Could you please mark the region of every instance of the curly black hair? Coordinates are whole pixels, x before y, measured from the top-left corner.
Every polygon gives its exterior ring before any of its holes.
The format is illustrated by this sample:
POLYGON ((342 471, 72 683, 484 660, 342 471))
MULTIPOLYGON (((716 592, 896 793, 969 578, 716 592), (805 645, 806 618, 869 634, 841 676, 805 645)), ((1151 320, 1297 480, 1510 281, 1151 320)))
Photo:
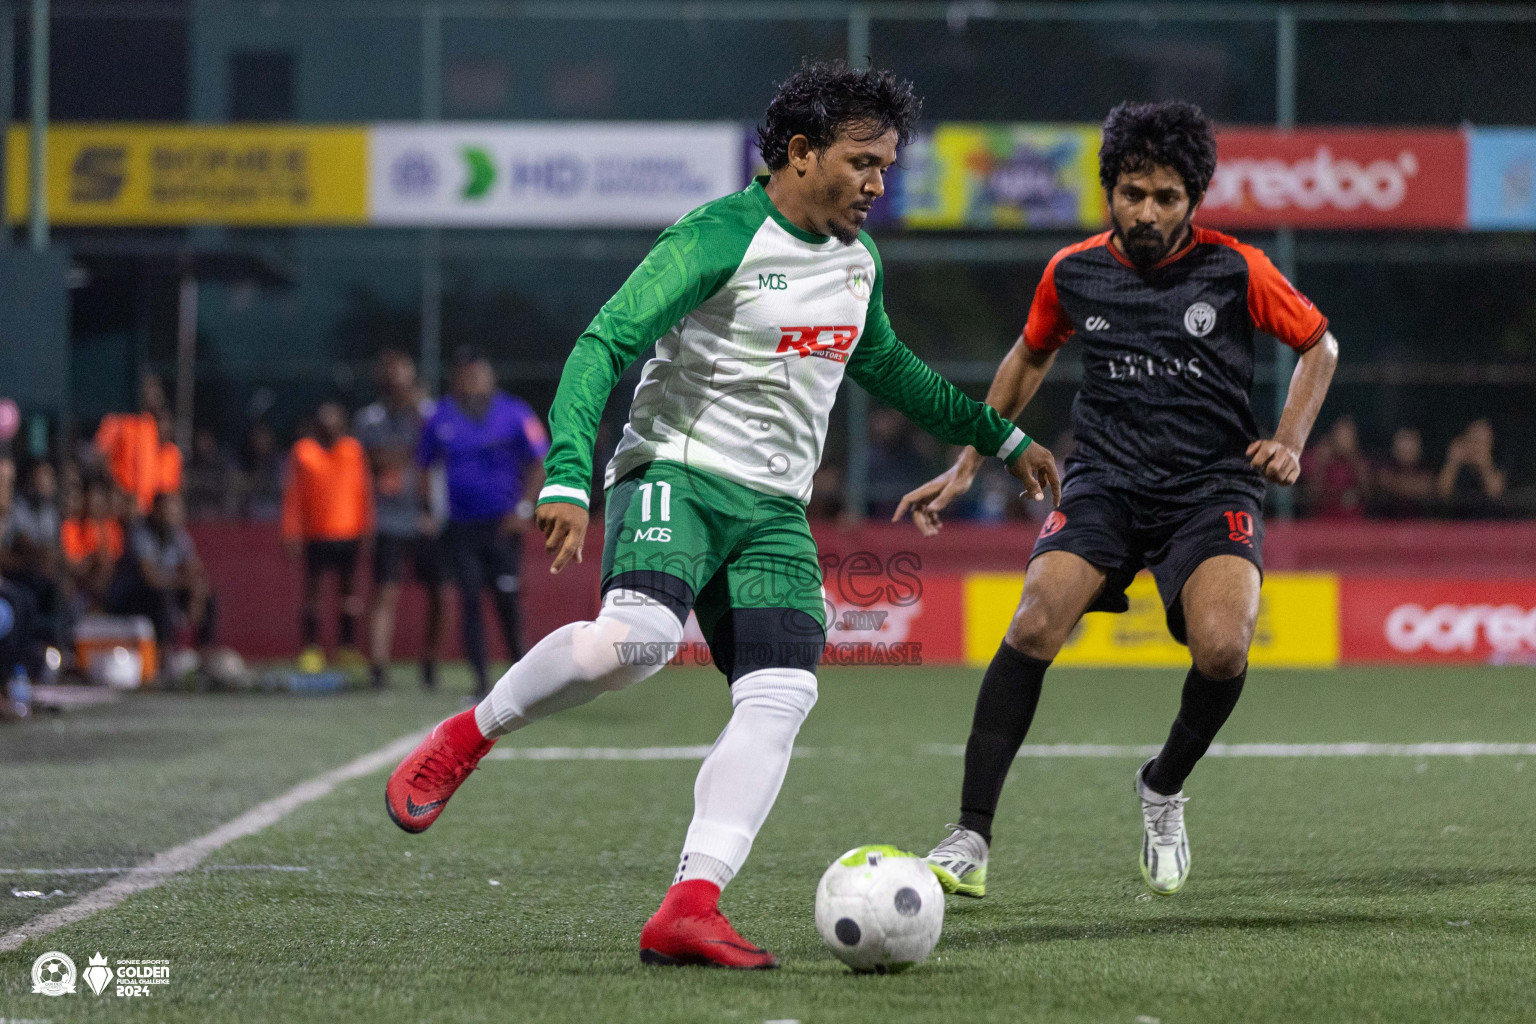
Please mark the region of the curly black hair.
POLYGON ((921 100, 915 95, 911 81, 899 80, 889 71, 851 68, 843 61, 806 61, 796 73, 777 86, 777 93, 767 108, 764 124, 758 128, 758 145, 769 170, 779 170, 788 164, 788 144, 795 135, 805 135, 814 151, 823 151, 844 133, 859 141, 871 141, 894 129, 898 137, 898 149, 911 142, 921 110, 921 100))
POLYGON ((1205 195, 1216 166, 1216 144, 1212 122, 1197 105, 1177 100, 1152 103, 1122 102, 1111 110, 1105 121, 1099 155, 1101 186, 1111 192, 1123 173, 1137 173, 1155 165, 1171 168, 1181 176, 1193 204, 1205 195))

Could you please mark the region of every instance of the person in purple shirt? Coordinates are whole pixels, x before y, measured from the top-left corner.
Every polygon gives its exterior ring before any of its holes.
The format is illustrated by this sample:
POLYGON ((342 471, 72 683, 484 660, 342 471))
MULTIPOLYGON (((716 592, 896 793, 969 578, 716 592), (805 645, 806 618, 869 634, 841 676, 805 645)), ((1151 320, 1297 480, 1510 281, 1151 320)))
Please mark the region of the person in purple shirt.
MULTIPOLYGON (((489 586, 509 656, 514 662, 523 655, 518 595, 522 535, 533 522, 534 502, 545 477, 542 462, 550 446, 547 432, 527 402, 498 390, 490 359, 476 350, 462 349, 456 354, 451 394, 443 398, 423 426, 417 450, 417 464, 424 471, 441 462, 445 468, 449 513, 443 532, 443 552, 459 588, 464 650, 475 672, 476 700, 488 691, 487 658, 479 595, 489 586)), ((427 473, 418 476, 424 530, 430 519, 427 473)))

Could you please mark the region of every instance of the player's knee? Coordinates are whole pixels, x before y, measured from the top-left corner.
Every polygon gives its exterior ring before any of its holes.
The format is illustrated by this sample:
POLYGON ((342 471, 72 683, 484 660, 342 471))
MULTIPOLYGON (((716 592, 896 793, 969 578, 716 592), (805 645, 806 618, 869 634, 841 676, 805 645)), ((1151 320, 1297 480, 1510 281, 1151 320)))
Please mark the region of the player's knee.
POLYGON ((639 682, 656 673, 674 657, 682 640, 683 626, 671 609, 635 594, 632 601, 614 600, 612 594, 595 620, 578 625, 572 637, 572 655, 581 677, 606 690, 618 690, 639 682))
POLYGON ((1027 601, 1020 605, 1011 621, 1006 634, 1007 644, 1017 650, 1032 657, 1048 660, 1054 658, 1065 640, 1070 628, 1063 630, 1049 609, 1040 602, 1027 601))
POLYGON ((740 676, 731 685, 733 708, 747 706, 766 711, 798 723, 804 720, 816 703, 818 695, 817 678, 811 671, 782 667, 761 669, 740 676))
POLYGON ((1206 679, 1219 680, 1233 679, 1244 671, 1248 660, 1248 644, 1243 637, 1231 633, 1198 640, 1191 636, 1191 653, 1196 668, 1206 679))

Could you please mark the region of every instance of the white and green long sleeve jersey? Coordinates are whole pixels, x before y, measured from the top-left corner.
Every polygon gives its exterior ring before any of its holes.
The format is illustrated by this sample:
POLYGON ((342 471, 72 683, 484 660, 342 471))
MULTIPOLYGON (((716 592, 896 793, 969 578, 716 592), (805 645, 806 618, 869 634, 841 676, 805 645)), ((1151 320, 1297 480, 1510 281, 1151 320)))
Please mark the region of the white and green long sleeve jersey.
POLYGON ((882 263, 867 234, 851 246, 795 227, 776 209, 759 179, 742 191, 705 204, 662 233, 652 251, 581 335, 566 363, 550 414, 552 444, 545 463, 548 478, 538 500, 588 503, 593 447, 601 413, 620 375, 654 342, 656 355, 645 364, 621 441, 606 471, 605 486, 653 459, 679 462, 764 492, 808 500, 823 448, 830 411, 844 373, 928 432, 950 443, 968 445, 1011 461, 1030 443, 1022 431, 936 374, 895 338, 882 304, 882 263))

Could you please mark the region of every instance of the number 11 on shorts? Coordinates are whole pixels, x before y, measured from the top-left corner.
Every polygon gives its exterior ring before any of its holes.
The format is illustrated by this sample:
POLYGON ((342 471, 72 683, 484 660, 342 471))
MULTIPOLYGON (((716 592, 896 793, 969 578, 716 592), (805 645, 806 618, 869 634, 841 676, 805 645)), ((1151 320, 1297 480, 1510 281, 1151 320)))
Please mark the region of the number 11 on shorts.
POLYGON ((659 521, 665 522, 670 521, 670 505, 671 483, 664 481, 642 483, 639 487, 641 498, 641 522, 647 522, 651 521, 652 507, 652 487, 656 488, 660 495, 659 503, 660 507, 659 521))

